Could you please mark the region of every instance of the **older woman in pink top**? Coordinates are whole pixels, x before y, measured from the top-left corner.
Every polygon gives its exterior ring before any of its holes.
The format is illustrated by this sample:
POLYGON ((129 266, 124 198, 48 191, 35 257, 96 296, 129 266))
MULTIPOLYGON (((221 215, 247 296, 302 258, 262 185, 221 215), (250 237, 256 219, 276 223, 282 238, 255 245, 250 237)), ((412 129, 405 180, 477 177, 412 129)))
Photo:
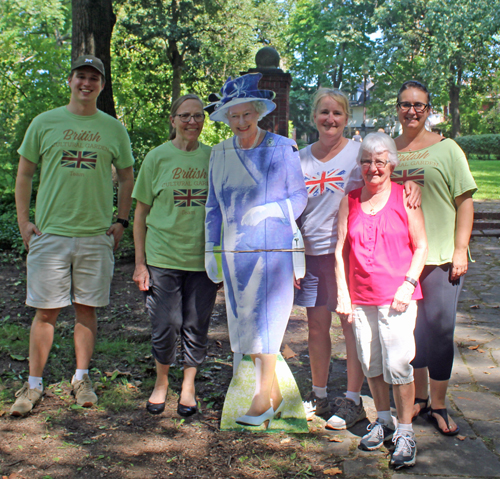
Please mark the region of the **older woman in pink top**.
POLYGON ((410 363, 415 355, 414 329, 417 309, 416 300, 421 299, 422 295, 418 281, 427 256, 427 243, 422 210, 408 208, 404 199, 404 188, 390 181, 391 174, 398 162, 396 146, 391 138, 383 133, 374 133, 366 136, 358 155, 365 186, 352 192, 341 201, 338 224, 338 242, 336 248, 336 276, 338 287, 338 306, 336 311, 353 323, 358 356, 368 381, 377 411, 377 420, 368 426, 368 433, 361 439, 360 449, 374 450, 382 446, 385 440, 392 438, 396 446, 389 463, 397 469, 415 465, 416 445, 411 422, 414 398, 413 368, 410 363), (389 384, 392 384, 398 417, 397 431, 390 412, 389 384))

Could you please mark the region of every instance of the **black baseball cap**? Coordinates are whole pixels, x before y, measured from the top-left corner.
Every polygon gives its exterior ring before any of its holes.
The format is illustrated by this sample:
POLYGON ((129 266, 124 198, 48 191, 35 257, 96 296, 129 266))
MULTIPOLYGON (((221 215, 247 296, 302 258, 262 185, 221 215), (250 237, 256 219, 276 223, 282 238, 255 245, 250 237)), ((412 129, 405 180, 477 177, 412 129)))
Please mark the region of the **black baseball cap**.
POLYGON ((89 66, 97 70, 104 78, 105 76, 105 69, 102 61, 98 58, 92 55, 81 55, 72 63, 71 70, 72 71, 80 67, 89 66))

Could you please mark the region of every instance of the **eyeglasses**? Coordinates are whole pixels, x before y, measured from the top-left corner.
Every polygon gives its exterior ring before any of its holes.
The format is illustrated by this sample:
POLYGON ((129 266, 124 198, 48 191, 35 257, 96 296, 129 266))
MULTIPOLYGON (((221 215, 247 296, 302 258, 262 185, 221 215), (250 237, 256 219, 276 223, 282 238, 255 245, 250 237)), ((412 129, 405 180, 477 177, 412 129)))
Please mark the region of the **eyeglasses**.
POLYGON ((375 164, 376 168, 379 169, 383 169, 388 164, 388 160, 374 160, 362 159, 361 158, 360 163, 362 169, 369 169, 372 163, 375 164))
POLYGON ((182 123, 189 123, 192 117, 197 123, 204 121, 205 117, 204 113, 199 113, 192 115, 188 113, 185 113, 181 114, 176 114, 173 116, 178 116, 182 123))
POLYGON ((407 102, 397 102, 397 106, 404 112, 408 111, 413 107, 416 113, 422 113, 431 105, 423 103, 419 102, 415 103, 407 102))

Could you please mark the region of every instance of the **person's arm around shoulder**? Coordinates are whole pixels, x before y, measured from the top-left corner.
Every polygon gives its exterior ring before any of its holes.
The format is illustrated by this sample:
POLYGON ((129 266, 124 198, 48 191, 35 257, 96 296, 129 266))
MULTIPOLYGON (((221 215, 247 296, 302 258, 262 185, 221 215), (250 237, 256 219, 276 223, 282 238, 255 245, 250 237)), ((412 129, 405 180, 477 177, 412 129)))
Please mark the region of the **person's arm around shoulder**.
POLYGON ((337 285, 338 294, 337 295, 337 305, 336 312, 340 315, 346 317, 348 322, 352 323, 352 305, 347 283, 346 272, 343 253, 345 242, 347 237, 348 221, 349 207, 348 198, 346 195, 341 201, 338 216, 338 221, 337 225, 338 237, 335 253, 335 274, 337 285))
POLYGON ((457 220, 455 236, 455 247, 452 260, 452 270, 450 278, 452 281, 457 280, 467 272, 468 268, 468 246, 473 226, 474 211, 472 195, 472 191, 469 191, 455 198, 455 202, 457 209, 457 220))
POLYGON ((137 201, 134 219, 134 224, 133 231, 134 235, 135 257, 135 268, 133 276, 133 280, 137 285, 140 291, 145 291, 149 290, 149 273, 146 262, 145 247, 146 229, 146 219, 152 207, 138 200, 137 201))
MULTIPOLYGON (((132 200, 131 194, 132 194, 134 184, 133 167, 132 166, 121 169, 116 169, 118 180, 118 218, 120 219, 127 220, 129 216, 132 200)), ((123 235, 124 229, 124 225, 116 222, 112 224, 106 233, 108 235, 113 235, 114 239, 114 250, 116 250, 123 235)))
MULTIPOLYGON (((427 258, 428 250, 428 246, 425 228, 424 215, 420 208, 416 209, 409 206, 404 199, 405 208, 408 216, 408 226, 410 238, 413 246, 413 255, 411 263, 406 275, 407 278, 417 282, 424 267, 427 258)), ((416 286, 405 279, 396 292, 391 307, 399 312, 404 312, 409 305, 416 286)))
POLYGON ((404 184, 404 188, 406 199, 406 205, 412 208, 419 208, 421 205, 421 200, 422 194, 419 185, 412 181, 406 181, 404 184))
POLYGON ((37 167, 38 166, 21 155, 20 158, 16 180, 15 193, 16 207, 18 220, 18 224, 25 248, 29 252, 29 242, 33 234, 39 236, 42 234, 35 224, 30 221, 30 203, 32 191, 32 180, 37 167))

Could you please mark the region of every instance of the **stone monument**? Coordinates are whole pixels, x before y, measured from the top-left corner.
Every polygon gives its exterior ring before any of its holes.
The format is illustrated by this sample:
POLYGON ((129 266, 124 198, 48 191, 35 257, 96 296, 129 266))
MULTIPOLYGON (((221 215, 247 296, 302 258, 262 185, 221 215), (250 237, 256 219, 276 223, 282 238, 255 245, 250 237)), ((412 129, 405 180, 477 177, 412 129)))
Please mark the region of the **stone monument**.
POLYGON ((272 47, 263 47, 257 53, 255 58, 256 64, 256 68, 249 69, 249 71, 240 73, 241 75, 259 72, 263 75, 258 85, 260 89, 272 90, 277 94, 273 101, 276 103, 277 107, 274 111, 265 117, 259 122, 259 126, 263 129, 283 136, 288 137, 289 105, 289 95, 292 78, 290 74, 283 71, 280 67, 280 54, 272 47))

